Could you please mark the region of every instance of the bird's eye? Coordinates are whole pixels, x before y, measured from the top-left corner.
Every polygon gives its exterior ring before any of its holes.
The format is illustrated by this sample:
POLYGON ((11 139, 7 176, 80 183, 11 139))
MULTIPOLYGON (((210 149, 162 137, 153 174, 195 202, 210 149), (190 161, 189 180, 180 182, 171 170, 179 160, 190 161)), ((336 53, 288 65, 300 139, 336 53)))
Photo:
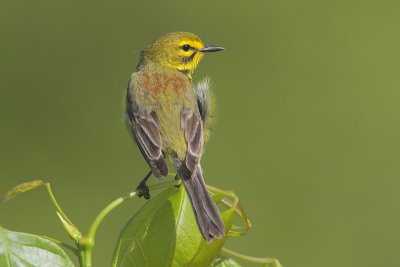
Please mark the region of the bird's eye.
POLYGON ((191 48, 192 47, 188 44, 184 44, 181 48, 183 51, 188 52, 191 48))

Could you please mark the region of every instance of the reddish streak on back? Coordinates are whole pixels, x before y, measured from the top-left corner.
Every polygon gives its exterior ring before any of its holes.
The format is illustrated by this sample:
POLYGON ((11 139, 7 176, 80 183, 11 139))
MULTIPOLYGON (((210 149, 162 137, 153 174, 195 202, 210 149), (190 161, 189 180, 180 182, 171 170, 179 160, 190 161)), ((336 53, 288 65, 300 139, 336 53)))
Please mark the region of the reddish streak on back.
POLYGON ((140 77, 140 80, 142 87, 140 88, 147 89, 149 81, 149 77, 147 73, 143 73, 140 77))
POLYGON ((171 85, 169 84, 174 82, 174 77, 172 76, 163 76, 163 91, 166 92, 164 91, 171 85))
POLYGON ((180 83, 180 87, 183 89, 185 94, 187 93, 189 88, 188 83, 184 83, 186 82, 181 78, 179 78, 180 83))
POLYGON ((174 79, 173 84, 173 88, 177 95, 180 96, 181 92, 178 82, 178 80, 182 79, 180 77, 176 77, 176 79, 174 79))
POLYGON ((140 81, 142 86, 140 87, 146 90, 150 90, 154 97, 160 93, 165 93, 168 89, 172 89, 178 97, 183 93, 185 94, 188 92, 189 86, 188 82, 182 77, 174 75, 163 75, 159 73, 142 73, 140 81))
POLYGON ((153 73, 152 76, 152 91, 153 95, 157 95, 162 88, 161 75, 158 73, 153 73))

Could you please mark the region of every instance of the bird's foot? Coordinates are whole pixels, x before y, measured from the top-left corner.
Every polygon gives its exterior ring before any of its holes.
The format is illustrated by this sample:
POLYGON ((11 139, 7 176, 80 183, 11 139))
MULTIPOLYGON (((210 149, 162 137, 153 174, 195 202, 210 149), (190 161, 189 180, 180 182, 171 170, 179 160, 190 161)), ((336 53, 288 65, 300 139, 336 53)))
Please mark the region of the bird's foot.
POLYGON ((142 197, 142 196, 147 200, 151 198, 151 196, 149 190, 149 189, 146 183, 142 181, 143 182, 140 182, 136 189, 136 190, 138 197, 142 197))

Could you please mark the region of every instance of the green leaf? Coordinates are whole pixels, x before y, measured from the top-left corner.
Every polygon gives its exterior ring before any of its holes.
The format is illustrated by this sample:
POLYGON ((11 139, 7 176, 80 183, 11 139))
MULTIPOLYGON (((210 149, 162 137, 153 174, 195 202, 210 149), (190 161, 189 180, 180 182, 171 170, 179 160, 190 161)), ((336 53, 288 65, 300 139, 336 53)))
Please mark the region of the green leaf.
POLYGON ((232 259, 225 256, 219 255, 212 264, 211 267, 241 267, 241 265, 232 259))
MULTIPOLYGON (((121 233, 114 255, 113 266, 122 266, 126 267, 133 266, 183 266, 200 267, 209 266, 220 252, 227 237, 208 243, 204 240, 199 231, 192 209, 190 201, 187 196, 183 186, 167 189, 147 202, 129 221, 121 233)), ((225 225, 226 231, 232 227, 235 205, 221 213, 225 225)))
POLYGON ((10 231, 0 227, 0 266, 3 267, 46 267, 73 267, 73 264, 64 251, 55 243, 47 239, 30 234, 10 231))
POLYGON ((46 183, 40 180, 34 180, 34 181, 23 183, 16 186, 7 192, 2 201, 5 202, 9 201, 19 194, 32 190, 40 186, 42 186, 46 184, 46 183))

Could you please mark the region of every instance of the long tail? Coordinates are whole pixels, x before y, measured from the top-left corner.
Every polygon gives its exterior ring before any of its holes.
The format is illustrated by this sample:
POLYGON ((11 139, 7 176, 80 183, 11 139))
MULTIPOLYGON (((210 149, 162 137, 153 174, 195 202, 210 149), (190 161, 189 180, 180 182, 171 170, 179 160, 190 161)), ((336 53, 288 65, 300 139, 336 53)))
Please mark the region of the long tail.
POLYGON ((192 175, 186 168, 183 168, 187 170, 180 170, 179 175, 183 183, 192 205, 192 206, 197 223, 201 233, 205 239, 205 240, 210 241, 215 238, 221 238, 225 232, 224 225, 219 212, 214 202, 210 196, 207 190, 204 182, 201 168, 198 163, 192 175))

